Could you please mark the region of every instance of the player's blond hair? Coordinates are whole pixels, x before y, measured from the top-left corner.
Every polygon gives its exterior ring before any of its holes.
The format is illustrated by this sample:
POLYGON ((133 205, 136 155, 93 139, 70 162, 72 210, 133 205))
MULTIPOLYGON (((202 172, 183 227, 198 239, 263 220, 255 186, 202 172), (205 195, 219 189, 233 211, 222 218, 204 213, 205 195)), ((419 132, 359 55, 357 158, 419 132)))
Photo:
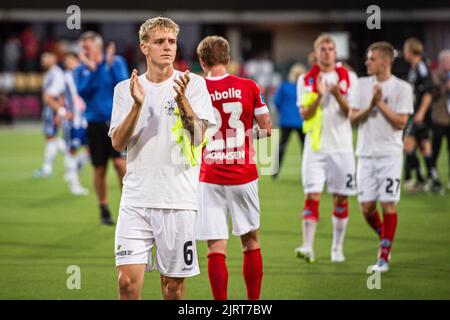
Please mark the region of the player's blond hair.
POLYGON ((320 35, 319 36, 314 42, 314 50, 317 50, 323 42, 324 43, 332 43, 334 47, 335 48, 336 48, 336 44, 334 40, 331 36, 331 35, 325 33, 320 35))
POLYGON ((424 49, 422 42, 418 39, 413 37, 407 39, 404 44, 408 50, 414 54, 415 55, 420 55, 420 57, 423 53, 424 49))
POLYGON ((149 38, 150 33, 155 30, 160 29, 168 29, 172 30, 175 34, 177 37, 178 35, 180 30, 178 25, 172 20, 170 18, 158 16, 158 17, 148 19, 140 26, 139 33, 139 38, 140 42, 147 42, 149 38))
POLYGON ((207 36, 198 44, 197 49, 197 54, 200 59, 209 67, 222 64, 227 65, 230 59, 230 49, 228 41, 224 38, 220 36, 207 36))
POLYGON ((103 40, 102 36, 98 33, 94 31, 87 31, 82 34, 81 35, 79 38, 80 41, 91 40, 96 44, 101 47, 103 47, 103 40))
POLYGON ((384 41, 380 41, 382 42, 377 42, 373 43, 369 46, 368 51, 379 51, 381 54, 390 59, 391 63, 394 61, 394 52, 395 52, 394 48, 391 43, 384 41))

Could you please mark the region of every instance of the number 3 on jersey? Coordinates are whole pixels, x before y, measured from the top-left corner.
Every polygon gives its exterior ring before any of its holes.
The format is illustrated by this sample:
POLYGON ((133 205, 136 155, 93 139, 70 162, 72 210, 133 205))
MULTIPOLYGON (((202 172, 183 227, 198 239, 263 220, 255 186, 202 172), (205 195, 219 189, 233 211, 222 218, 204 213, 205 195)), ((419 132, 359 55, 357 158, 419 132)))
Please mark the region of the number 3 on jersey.
POLYGON ((219 150, 239 148, 243 146, 245 142, 245 125, 240 119, 243 109, 241 102, 230 102, 222 104, 224 113, 230 114, 228 125, 225 129, 225 137, 223 137, 223 130, 219 135, 215 135, 220 131, 223 122, 221 114, 218 109, 214 107, 215 118, 217 123, 214 127, 207 129, 206 136, 212 139, 206 146, 206 151, 217 151, 219 150), (232 136, 230 130, 230 129, 234 130, 232 136))

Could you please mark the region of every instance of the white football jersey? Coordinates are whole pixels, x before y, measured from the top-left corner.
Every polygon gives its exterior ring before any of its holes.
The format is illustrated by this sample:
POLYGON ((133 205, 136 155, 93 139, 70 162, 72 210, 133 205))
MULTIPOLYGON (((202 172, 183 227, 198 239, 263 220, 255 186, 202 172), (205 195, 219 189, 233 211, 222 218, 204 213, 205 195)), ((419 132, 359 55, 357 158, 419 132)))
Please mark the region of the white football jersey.
MULTIPOLYGON (((359 124, 358 131, 356 154, 359 156, 380 156, 387 155, 402 154, 403 150, 403 131, 394 128, 387 120, 376 106, 371 111, 366 121, 359 124)), ((359 78, 359 95, 358 102, 355 107, 357 109, 363 109, 368 107, 373 96, 374 86, 377 84, 381 86, 383 95, 382 98, 387 105, 396 113, 401 114, 413 114, 413 94, 411 86, 406 82, 392 75, 388 80, 379 83, 374 76, 359 78)))
MULTIPOLYGON (((197 189, 199 178, 200 165, 193 167, 187 165, 173 134, 172 129, 178 118, 174 113, 177 104, 174 99, 176 93, 173 88, 175 79, 180 77, 181 72, 175 70, 170 78, 160 83, 151 83, 144 74, 137 77, 144 88, 145 98, 132 138, 127 148, 127 168, 123 183, 121 205, 151 208, 197 210, 197 189)), ((210 125, 216 124, 211 100, 203 77, 190 73, 190 80, 185 94, 192 107, 195 114, 200 118, 208 121, 210 125)), ((131 110, 133 102, 130 92, 130 78, 117 84, 114 91, 113 108, 109 134, 111 137, 112 130, 120 124, 131 110)))
POLYGON ((46 72, 43 81, 43 92, 53 97, 57 98, 64 94, 65 86, 65 81, 64 72, 58 65, 54 65, 46 72))
MULTIPOLYGON (((321 139, 321 147, 320 152, 328 153, 345 152, 353 152, 353 145, 352 128, 349 119, 342 111, 337 101, 331 93, 326 92, 322 99, 323 113, 321 139)), ((304 85, 304 75, 301 75, 297 82, 297 104, 300 108, 303 94, 312 90, 304 85)), ((321 72, 323 80, 329 85, 334 85, 338 83, 339 77, 335 70, 331 72, 321 72)), ((357 90, 357 83, 353 83, 350 78, 350 85, 347 92, 346 97, 350 106, 353 108, 354 104, 353 98, 355 97, 354 91, 357 90)), ((305 141, 305 148, 310 149, 309 134, 307 134, 305 141)))
POLYGON ((71 71, 65 71, 64 75, 65 79, 66 88, 65 101, 66 105, 71 112, 73 112, 73 127, 77 129, 82 128, 87 128, 87 122, 84 116, 85 105, 83 100, 78 94, 74 80, 73 75, 71 71))

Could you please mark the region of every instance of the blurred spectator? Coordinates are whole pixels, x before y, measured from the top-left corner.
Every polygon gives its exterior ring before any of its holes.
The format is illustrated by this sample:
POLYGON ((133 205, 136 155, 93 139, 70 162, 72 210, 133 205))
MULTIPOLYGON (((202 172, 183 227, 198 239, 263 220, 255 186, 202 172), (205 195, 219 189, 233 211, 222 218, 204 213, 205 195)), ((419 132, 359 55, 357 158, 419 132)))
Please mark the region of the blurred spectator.
MULTIPOLYGON (((448 49, 440 51, 438 65, 438 69, 434 72, 432 77, 434 90, 433 91, 432 116, 432 128, 433 136, 432 140, 433 160, 433 166, 436 167, 441 147, 442 141, 445 137, 447 140, 447 148, 449 156, 450 154, 450 50, 448 49)), ((450 176, 450 157, 448 158, 449 164, 449 178, 450 176)), ((446 188, 450 189, 450 178, 446 188)))
POLYGON ((281 84, 274 96, 274 102, 277 108, 279 115, 279 127, 281 130, 281 136, 279 148, 279 167, 280 169, 273 177, 274 179, 278 177, 281 167, 282 162, 286 147, 288 144, 289 138, 293 130, 296 132, 301 143, 300 148, 301 150, 304 143, 305 136, 302 130, 303 121, 297 106, 296 87, 297 78, 306 71, 305 66, 298 63, 292 66, 289 72, 288 79, 281 84))
POLYGON ((8 104, 8 97, 6 93, 2 91, 0 91, 0 124, 12 124, 13 122, 13 116, 11 108, 8 104))
POLYGON ((24 52, 24 71, 36 71, 39 51, 39 45, 37 37, 35 33, 31 27, 27 27, 21 32, 20 38, 24 52))
POLYGON ((4 48, 4 64, 3 69, 6 71, 17 71, 19 66, 20 59, 21 53, 21 43, 18 37, 14 35, 7 39, 4 48))
POLYGON ((54 51, 56 46, 56 42, 54 38, 50 36, 43 40, 42 49, 43 51, 47 51, 52 52, 54 51))

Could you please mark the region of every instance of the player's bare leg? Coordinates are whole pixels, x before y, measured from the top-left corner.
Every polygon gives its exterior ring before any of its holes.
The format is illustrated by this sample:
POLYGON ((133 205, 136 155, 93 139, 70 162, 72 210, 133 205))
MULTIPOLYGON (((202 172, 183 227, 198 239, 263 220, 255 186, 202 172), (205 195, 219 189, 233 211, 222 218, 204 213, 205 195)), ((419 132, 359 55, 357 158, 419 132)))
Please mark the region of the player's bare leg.
POLYGON ((218 239, 216 240, 208 240, 208 276, 214 300, 226 300, 227 298, 228 276, 228 272, 226 262, 227 239, 218 239))
POLYGON ((332 217, 333 232, 333 236, 331 252, 331 262, 345 262, 345 257, 343 253, 343 245, 347 226, 348 222, 348 216, 349 212, 348 207, 348 196, 339 195, 335 194, 333 197, 334 203, 334 207, 332 217))
POLYGON ((321 193, 311 193, 306 195, 305 206, 302 213, 303 241, 302 246, 295 249, 297 256, 304 259, 309 263, 314 263, 315 259, 313 247, 315 235, 316 230, 319 216, 319 209, 318 209, 321 196, 321 193))
POLYGON ((246 285, 247 291, 247 298, 250 300, 259 300, 260 298, 261 287, 263 275, 263 269, 261 251, 258 238, 259 238, 259 230, 255 230, 241 236, 241 240, 243 251, 244 256, 243 263, 243 273, 246 285))
POLYGON ((118 267, 118 274, 119 296, 119 300, 141 300, 141 293, 144 281, 144 276, 146 265, 144 264, 138 264, 136 265, 123 265, 118 267))
POLYGON ((106 179, 106 175, 107 169, 106 165, 103 165, 99 166, 95 166, 94 169, 94 185, 98 201, 101 204, 107 204, 107 196, 106 179))
POLYGON ((114 168, 115 168, 119 181, 119 185, 121 191, 123 187, 123 179, 125 175, 126 171, 126 162, 125 158, 121 157, 119 157, 113 159, 114 168))
POLYGON ((161 289, 164 301, 165 300, 179 300, 184 299, 185 293, 185 278, 178 278, 168 277, 163 275, 162 274, 160 278, 161 280, 161 289))

